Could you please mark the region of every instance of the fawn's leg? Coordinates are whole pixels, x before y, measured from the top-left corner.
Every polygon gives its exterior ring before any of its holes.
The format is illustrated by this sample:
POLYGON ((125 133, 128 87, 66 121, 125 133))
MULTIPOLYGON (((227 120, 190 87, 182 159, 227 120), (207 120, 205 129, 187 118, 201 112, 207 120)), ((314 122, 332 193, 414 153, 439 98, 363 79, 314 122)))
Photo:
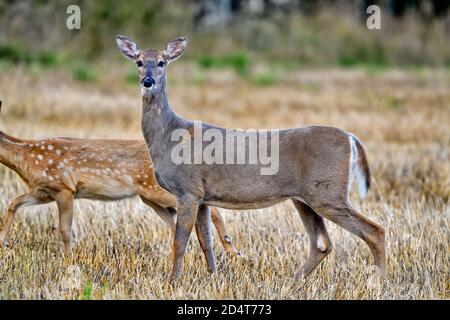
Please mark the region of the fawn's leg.
POLYGON ((72 230, 73 210, 73 206, 74 196, 72 191, 65 190, 58 193, 55 200, 56 200, 59 212, 59 225, 60 231, 66 254, 70 254, 71 250, 71 234, 72 230))
POLYGON ((173 232, 175 232, 176 224, 176 213, 175 209, 172 208, 170 209, 162 207, 153 201, 141 195, 140 197, 145 204, 151 207, 166 224, 170 227, 173 232))
POLYGON ((215 272, 214 252, 213 250, 211 230, 211 214, 209 208, 205 205, 201 205, 198 210, 196 224, 195 224, 197 236, 201 247, 205 256, 209 270, 211 273, 215 272))
POLYGON ((301 218, 303 224, 308 235, 310 247, 308 255, 307 261, 299 272, 295 276, 294 278, 307 277, 326 256, 332 251, 333 247, 331 239, 327 231, 323 218, 321 217, 315 212, 309 206, 302 202, 297 200, 292 200, 301 218))
MULTIPOLYGON (((175 235, 177 216, 176 209, 172 208, 164 208, 154 202, 143 196, 141 197, 144 203, 153 208, 153 209, 163 221, 165 221, 174 233, 175 235)), ((198 232, 198 227, 197 230, 197 237, 202 248, 206 256, 204 247, 202 244, 202 234, 198 232)), ((233 249, 237 252, 233 245, 226 243, 233 249)), ((217 223, 221 223, 223 224, 223 220, 217 223)), ((221 228, 226 230, 224 226, 221 228)), ((207 257, 207 261, 209 265, 209 261, 207 257)))
POLYGON ((323 206, 315 210, 326 218, 330 220, 359 237, 367 243, 373 255, 375 264, 378 269, 378 273, 380 276, 384 275, 386 262, 385 257, 385 232, 383 227, 367 218, 349 206, 343 207, 327 206, 323 206))
POLYGON ((171 276, 171 282, 180 275, 182 267, 183 259, 190 234, 195 223, 198 209, 198 204, 192 199, 190 198, 180 199, 177 208, 177 221, 173 247, 173 268, 171 276))
POLYGON ((49 201, 43 201, 37 198, 31 193, 27 193, 22 195, 18 197, 9 205, 3 226, 3 228, 0 234, 0 243, 6 243, 8 233, 13 221, 15 214, 20 208, 47 203, 49 201))
POLYGON ((218 208, 211 208, 211 215, 212 221, 219 235, 222 245, 223 246, 226 253, 229 253, 240 256, 241 255, 239 251, 235 248, 232 242, 231 238, 228 233, 228 231, 225 225, 223 218, 217 209, 218 208))

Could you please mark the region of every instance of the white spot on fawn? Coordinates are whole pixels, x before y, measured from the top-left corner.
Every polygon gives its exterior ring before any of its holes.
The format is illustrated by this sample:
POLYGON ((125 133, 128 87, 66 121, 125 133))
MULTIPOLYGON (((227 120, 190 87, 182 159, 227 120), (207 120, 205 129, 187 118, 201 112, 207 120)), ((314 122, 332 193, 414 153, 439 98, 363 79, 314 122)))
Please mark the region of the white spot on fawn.
POLYGON ((48 150, 53 150, 54 149, 53 145, 50 144, 47 146, 48 150))
POLYGON ((48 162, 48 164, 52 165, 54 162, 52 159, 49 159, 48 162))
POLYGON ((50 176, 48 176, 48 178, 50 181, 54 181, 54 177, 50 176))
POLYGON ((129 183, 133 183, 133 181, 132 177, 131 177, 128 175, 124 175, 123 177, 125 181, 129 183))
POLYGON ((39 160, 43 160, 43 156, 40 154, 37 156, 39 160))
POLYGON ((56 152, 57 155, 60 156, 61 156, 62 153, 61 150, 57 149, 56 152))
POLYGON ((59 169, 61 169, 66 165, 62 162, 60 162, 57 167, 59 169))

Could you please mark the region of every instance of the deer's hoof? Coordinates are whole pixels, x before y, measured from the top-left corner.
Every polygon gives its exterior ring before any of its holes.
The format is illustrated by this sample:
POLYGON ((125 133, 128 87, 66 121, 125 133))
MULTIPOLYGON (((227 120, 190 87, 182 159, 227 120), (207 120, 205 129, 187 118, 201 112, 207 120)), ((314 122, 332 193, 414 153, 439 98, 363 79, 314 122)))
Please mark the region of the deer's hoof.
POLYGON ((225 251, 225 254, 230 257, 245 258, 245 256, 239 251, 235 249, 231 249, 233 250, 229 250, 225 251))
POLYGON ((10 245, 8 241, 7 240, 4 240, 0 241, 0 247, 5 248, 10 248, 10 245))
POLYGON ((302 281, 307 280, 305 279, 309 276, 308 275, 305 271, 305 269, 304 271, 303 269, 295 273, 294 278, 295 281, 302 281))

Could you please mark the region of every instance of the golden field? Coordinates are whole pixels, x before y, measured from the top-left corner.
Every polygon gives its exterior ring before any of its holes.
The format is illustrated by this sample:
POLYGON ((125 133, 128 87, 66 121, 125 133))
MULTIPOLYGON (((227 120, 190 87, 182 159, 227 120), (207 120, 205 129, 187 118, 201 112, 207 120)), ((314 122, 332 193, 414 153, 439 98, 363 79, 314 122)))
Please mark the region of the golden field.
MULTIPOLYGON (((367 216, 383 225, 386 230, 387 258, 387 277, 379 284, 375 280, 371 254, 365 243, 329 222, 328 227, 336 248, 306 280, 294 281, 293 275, 307 259, 308 239, 297 213, 290 202, 267 209, 237 212, 222 209, 235 245, 243 253, 244 258, 228 257, 215 237, 215 248, 218 270, 210 276, 197 241, 192 235, 185 260, 183 276, 174 288, 167 281, 171 266, 171 232, 152 210, 136 199, 109 203, 80 200, 76 204, 73 234, 76 244, 73 257, 64 259, 57 223, 56 205, 51 205, 26 209, 18 213, 10 233, 10 248, 0 248, 0 299, 117 299, 199 299, 450 299, 450 226, 450 71, 437 69, 403 70, 390 69, 372 74, 361 69, 299 70, 288 72, 271 86, 258 86, 224 70, 205 71, 203 83, 192 82, 192 75, 199 71, 194 66, 179 63, 169 67, 169 98, 175 111, 186 118, 201 120, 222 126, 244 128, 284 128, 311 125, 329 125, 343 128, 356 134, 366 147, 374 178, 373 186, 364 202, 354 197, 354 203, 367 216)), ((89 138, 140 138, 140 96, 138 84, 133 85, 122 80, 125 71, 120 67, 106 71, 100 80, 92 83, 75 82, 65 71, 55 70, 33 73, 19 66, 2 71, 0 75, 0 98, 3 102, 0 130, 21 138, 41 138, 53 136, 69 136, 89 138)), ((0 166, 0 210, 2 218, 10 201, 26 189, 15 173, 0 166)))

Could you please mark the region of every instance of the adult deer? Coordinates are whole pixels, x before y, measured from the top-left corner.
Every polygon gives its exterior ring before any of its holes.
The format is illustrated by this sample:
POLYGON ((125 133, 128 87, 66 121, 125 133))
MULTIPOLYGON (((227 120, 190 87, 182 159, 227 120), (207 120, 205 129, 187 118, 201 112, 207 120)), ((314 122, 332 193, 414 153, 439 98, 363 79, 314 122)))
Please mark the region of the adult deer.
MULTIPOLYGON (((56 201, 59 212, 59 227, 66 252, 71 251, 71 231, 74 199, 88 199, 106 201, 113 201, 138 196, 149 206, 174 230, 177 218, 176 209, 176 198, 158 185, 152 167, 152 163, 148 155, 148 151, 144 141, 108 140, 96 140, 65 138, 55 138, 40 140, 24 140, 12 137, 0 131, 0 162, 16 172, 28 186, 29 192, 18 197, 9 206, 0 235, 0 243, 5 242, 15 214, 21 208, 48 203, 56 201)), ((238 254, 232 243, 220 214, 215 208, 212 213, 214 223, 225 251, 238 254)))
MULTIPOLYGON (((184 163, 173 163, 173 153, 179 146, 179 142, 173 139, 173 132, 181 130, 194 133, 194 137, 186 135, 184 143, 188 143, 196 136, 195 122, 186 120, 175 114, 170 107, 167 94, 166 75, 167 65, 180 57, 186 49, 187 37, 181 37, 169 42, 164 51, 151 50, 141 50, 133 40, 124 36, 117 36, 116 41, 121 53, 136 64, 140 80, 142 99, 142 129, 150 152, 158 182, 178 198, 178 217, 174 242, 174 254, 172 279, 179 275, 182 267, 182 261, 190 234, 195 223, 200 230, 206 259, 211 273, 215 270, 213 253, 209 236, 210 230, 208 205, 232 209, 247 209, 271 206, 287 199, 291 199, 298 211, 310 240, 309 256, 304 266, 296 273, 296 277, 309 275, 332 249, 332 243, 323 218, 328 219, 364 240, 371 250, 379 274, 383 274, 385 269, 385 233, 382 227, 363 216, 352 207, 349 198, 352 177, 357 175, 362 198, 370 187, 370 173, 365 151, 357 138, 353 135, 337 128, 314 126, 278 131, 278 148, 279 170, 273 175, 262 175, 263 164, 259 163, 230 164, 198 162, 184 163)), ((203 123, 200 135, 211 129, 226 136, 229 130, 203 123)), ((242 151, 247 152, 258 147, 251 140, 242 151)), ((207 148, 211 141, 202 140, 200 147, 207 148)), ((245 132, 234 130, 234 134, 241 139, 245 132)), ((226 143, 220 145, 228 153, 226 143)))

